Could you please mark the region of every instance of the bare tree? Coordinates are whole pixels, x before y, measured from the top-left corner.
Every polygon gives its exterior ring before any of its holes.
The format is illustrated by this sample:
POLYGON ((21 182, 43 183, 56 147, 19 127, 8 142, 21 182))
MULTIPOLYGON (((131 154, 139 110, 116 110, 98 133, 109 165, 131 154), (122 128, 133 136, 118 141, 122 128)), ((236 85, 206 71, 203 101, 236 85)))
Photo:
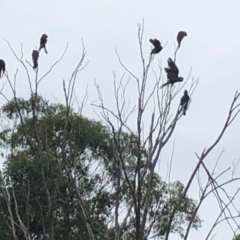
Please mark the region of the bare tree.
MULTIPOLYGON (((180 102, 180 98, 183 88, 188 86, 188 92, 190 93, 191 99, 198 83, 198 79, 194 79, 191 75, 191 69, 185 81, 177 85, 170 86, 164 90, 160 88, 162 81, 162 69, 159 65, 159 70, 154 70, 153 63, 156 58, 152 54, 147 60, 143 53, 143 35, 144 31, 143 27, 139 26, 138 31, 138 40, 142 65, 141 73, 140 77, 125 66, 120 56, 117 51, 117 56, 120 64, 125 71, 118 84, 114 73, 114 89, 116 109, 109 109, 100 90, 100 86, 95 82, 99 98, 99 104, 93 103, 93 106, 99 108, 101 117, 111 129, 114 141, 114 146, 116 150, 115 159, 116 163, 119 167, 119 171, 124 177, 132 197, 132 202, 129 209, 120 217, 125 221, 119 221, 119 204, 116 205, 115 212, 115 240, 123 239, 120 233, 125 226, 127 219, 130 219, 131 211, 134 216, 134 221, 135 233, 134 240, 156 239, 160 237, 159 233, 154 234, 154 224, 159 220, 158 213, 164 210, 161 207, 161 198, 156 202, 152 193, 155 186, 153 183, 156 171, 157 164, 160 160, 160 155, 170 139, 182 116, 182 113, 180 105, 174 112, 174 102, 180 102), (124 155, 121 146, 121 134, 126 131, 136 136, 137 156, 133 180, 129 175, 128 170, 128 159, 124 155), (132 87, 135 91, 137 95, 137 102, 131 106, 131 103, 127 99, 126 93, 128 89, 129 81, 135 81, 135 87, 132 87), (136 122, 136 133, 130 126, 132 122, 136 122), (143 162, 143 158, 142 151, 147 148, 147 153, 143 162), (155 83, 150 75, 152 73, 155 77, 155 83), (124 82, 127 73, 129 75, 128 80, 124 82), (144 186, 146 183, 147 189, 144 193, 144 186), (156 207, 153 210, 153 201, 156 207), (152 111, 151 115, 148 113, 152 111)), ((217 145, 222 138, 225 132, 238 115, 240 110, 239 98, 240 94, 236 91, 229 110, 226 121, 219 135, 213 144, 204 150, 200 155, 196 154, 198 162, 187 183, 182 193, 177 200, 176 204, 170 209, 166 224, 162 226, 165 238, 163 239, 168 240, 169 236, 173 229, 174 219, 177 215, 177 211, 182 204, 193 182, 198 176, 198 172, 200 168, 204 169, 208 177, 208 181, 206 185, 202 190, 199 201, 191 215, 187 228, 179 234, 184 240, 188 239, 190 229, 203 201, 213 193, 219 203, 220 213, 216 221, 205 239, 209 239, 213 230, 220 222, 232 219, 234 224, 238 227, 237 220, 233 220, 239 217, 239 211, 233 202, 233 198, 238 194, 239 188, 231 198, 224 189, 224 186, 240 179, 235 176, 219 185, 218 178, 227 172, 229 169, 214 177, 214 170, 211 172, 206 166, 204 161, 210 153, 217 145), (220 194, 220 190, 224 192, 227 198, 227 202, 223 200, 220 194), (236 212, 236 216, 232 215, 229 206, 233 206, 236 212), (224 215, 224 219, 220 218, 224 215)), ((174 53, 174 59, 176 59, 178 48, 174 53)))

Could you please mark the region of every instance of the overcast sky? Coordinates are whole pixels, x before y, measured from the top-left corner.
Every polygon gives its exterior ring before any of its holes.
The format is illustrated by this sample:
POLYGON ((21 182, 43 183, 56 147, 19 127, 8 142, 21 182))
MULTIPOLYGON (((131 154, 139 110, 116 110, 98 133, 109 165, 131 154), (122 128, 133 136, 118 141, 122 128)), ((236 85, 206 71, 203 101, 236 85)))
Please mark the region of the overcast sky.
MULTIPOLYGON (((172 179, 178 179, 186 183, 197 160, 194 151, 200 153, 204 147, 208 147, 217 137, 225 121, 231 101, 235 92, 240 87, 240 30, 239 26, 240 18, 240 2, 235 0, 187 1, 160 0, 156 1, 123 0, 119 1, 87 0, 70 0, 66 1, 58 0, 1 0, 0 17, 1 21, 0 40, 0 58, 5 59, 9 76, 13 77, 17 68, 19 68, 19 76, 17 80, 17 95, 27 97, 29 94, 29 87, 23 69, 13 56, 3 39, 7 39, 19 55, 22 42, 23 46, 24 59, 31 61, 32 50, 39 46, 39 40, 42 34, 46 33, 49 37, 47 47, 49 54, 41 53, 39 64, 39 71, 42 76, 60 56, 69 41, 69 48, 64 58, 55 69, 42 83, 40 87, 40 93, 52 100, 56 98, 63 103, 62 79, 68 80, 79 59, 81 51, 81 39, 83 39, 87 50, 86 60, 89 60, 88 67, 80 74, 76 84, 76 94, 81 102, 88 84, 88 103, 84 111, 85 115, 92 118, 97 118, 90 103, 98 98, 93 80, 95 78, 109 107, 114 107, 112 98, 113 78, 112 74, 114 70, 118 77, 124 72, 118 62, 115 51, 117 49, 124 63, 137 75, 141 75, 141 67, 137 34, 137 24, 145 20, 144 45, 144 53, 147 58, 151 47, 148 38, 157 38, 168 43, 163 52, 158 55, 155 60, 159 59, 165 68, 167 58, 173 56, 174 42, 178 31, 182 30, 186 31, 188 35, 183 41, 177 58, 180 75, 186 78, 191 66, 193 70, 193 77, 201 79, 196 90, 187 116, 181 119, 171 141, 162 158, 163 163, 169 162, 173 143, 175 138, 175 149, 173 161, 172 179)), ((239 118, 231 126, 218 146, 206 161, 207 166, 211 167, 223 148, 226 150, 221 159, 217 173, 229 166, 240 157, 240 127, 239 118)), ((204 220, 202 228, 198 231, 191 230, 191 239, 202 240, 210 228, 218 209, 216 200, 212 198, 205 203, 200 213, 204 220)), ((226 222, 217 230, 215 240, 232 239, 232 234, 226 222)), ((7 85, 3 92, 11 99, 11 93, 7 85)), ((190 195, 197 200, 197 190, 192 189, 190 195)), ((238 185, 232 185, 229 191, 234 191, 238 185)), ((0 104, 4 104, 4 100, 0 98, 0 104)), ((6 78, 2 78, 1 82, 6 82, 6 78)), ((240 175, 239 169, 236 174, 240 175)), ((165 167, 162 172, 164 176, 165 167)))

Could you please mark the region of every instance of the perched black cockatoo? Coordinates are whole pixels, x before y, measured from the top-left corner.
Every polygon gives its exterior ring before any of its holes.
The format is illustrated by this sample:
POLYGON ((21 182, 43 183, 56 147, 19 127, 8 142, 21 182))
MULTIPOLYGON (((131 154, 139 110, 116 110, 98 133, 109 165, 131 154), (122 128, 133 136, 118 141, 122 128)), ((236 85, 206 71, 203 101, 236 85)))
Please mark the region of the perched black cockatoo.
POLYGON ((167 83, 163 84, 160 88, 162 88, 168 85, 169 84, 173 85, 174 83, 178 82, 182 82, 183 80, 183 78, 182 77, 178 77, 179 71, 176 65, 172 60, 171 58, 168 58, 168 66, 170 67, 166 68, 165 67, 165 72, 166 70, 168 80, 167 83))
POLYGON ((0 59, 0 78, 2 78, 5 72, 5 69, 6 65, 4 61, 5 60, 0 59))
POLYGON ((149 40, 154 46, 154 48, 152 50, 150 54, 155 54, 159 53, 162 49, 162 47, 160 41, 157 39, 149 39, 149 40))
POLYGON ((186 115, 186 111, 188 106, 188 101, 189 103, 190 98, 188 94, 188 91, 186 90, 185 89, 184 94, 181 99, 180 101, 180 105, 182 106, 183 115, 186 115))
POLYGON ((48 36, 45 34, 43 34, 40 40, 40 44, 39 51, 43 48, 44 48, 46 55, 48 53, 46 47, 47 40, 48 36))
POLYGON ((33 50, 32 55, 33 67, 34 69, 38 68, 38 64, 39 52, 37 50, 33 50))
POLYGON ((187 37, 187 33, 184 31, 180 31, 177 36, 178 48, 180 48, 180 45, 182 40, 186 35, 187 37))

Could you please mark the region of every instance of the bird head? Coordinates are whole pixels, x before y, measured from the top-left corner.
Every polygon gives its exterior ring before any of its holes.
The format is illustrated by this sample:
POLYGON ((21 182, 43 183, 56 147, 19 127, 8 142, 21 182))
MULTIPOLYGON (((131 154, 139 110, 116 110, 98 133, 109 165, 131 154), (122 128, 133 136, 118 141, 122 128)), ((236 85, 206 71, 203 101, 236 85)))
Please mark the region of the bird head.
POLYGON ((187 36, 187 32, 183 31, 180 31, 178 34, 178 36, 184 37, 187 36))
POLYGON ((187 89, 186 91, 185 89, 184 94, 187 95, 188 93, 187 89))
POLYGON ((178 77, 179 81, 183 82, 181 81, 183 81, 183 77, 179 77, 179 79, 178 77))

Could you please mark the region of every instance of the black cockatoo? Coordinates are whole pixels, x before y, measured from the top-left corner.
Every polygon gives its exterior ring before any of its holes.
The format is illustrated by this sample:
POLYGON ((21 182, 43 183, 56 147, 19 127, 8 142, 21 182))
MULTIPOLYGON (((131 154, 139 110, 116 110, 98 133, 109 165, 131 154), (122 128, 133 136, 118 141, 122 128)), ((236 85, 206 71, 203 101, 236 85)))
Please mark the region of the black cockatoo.
POLYGON ((44 48, 46 55, 48 53, 46 47, 47 40, 48 36, 45 34, 43 34, 40 40, 40 44, 39 51, 43 48, 44 48))
POLYGON ((159 53, 162 49, 162 47, 160 41, 157 39, 149 39, 149 40, 154 46, 154 48, 152 50, 150 54, 155 54, 159 53))
POLYGON ((32 55, 33 67, 34 69, 38 68, 38 64, 39 52, 37 50, 33 50, 32 55))
POLYGON ((172 60, 171 58, 168 58, 168 66, 170 67, 166 68, 165 67, 165 72, 166 70, 168 80, 167 83, 163 84, 160 88, 162 88, 168 85, 169 84, 173 85, 174 83, 178 82, 182 82, 183 80, 183 78, 182 77, 178 77, 179 71, 176 65, 172 60))
POLYGON ((4 61, 5 60, 0 59, 0 78, 2 78, 5 72, 6 65, 4 61))
POLYGON ((187 33, 184 31, 180 31, 177 36, 178 48, 180 48, 180 45, 182 40, 186 35, 187 37, 187 33))
POLYGON ((186 111, 188 106, 188 101, 189 103, 190 98, 188 94, 188 91, 186 90, 185 89, 184 94, 181 99, 180 101, 180 105, 182 106, 183 115, 186 115, 186 111))

